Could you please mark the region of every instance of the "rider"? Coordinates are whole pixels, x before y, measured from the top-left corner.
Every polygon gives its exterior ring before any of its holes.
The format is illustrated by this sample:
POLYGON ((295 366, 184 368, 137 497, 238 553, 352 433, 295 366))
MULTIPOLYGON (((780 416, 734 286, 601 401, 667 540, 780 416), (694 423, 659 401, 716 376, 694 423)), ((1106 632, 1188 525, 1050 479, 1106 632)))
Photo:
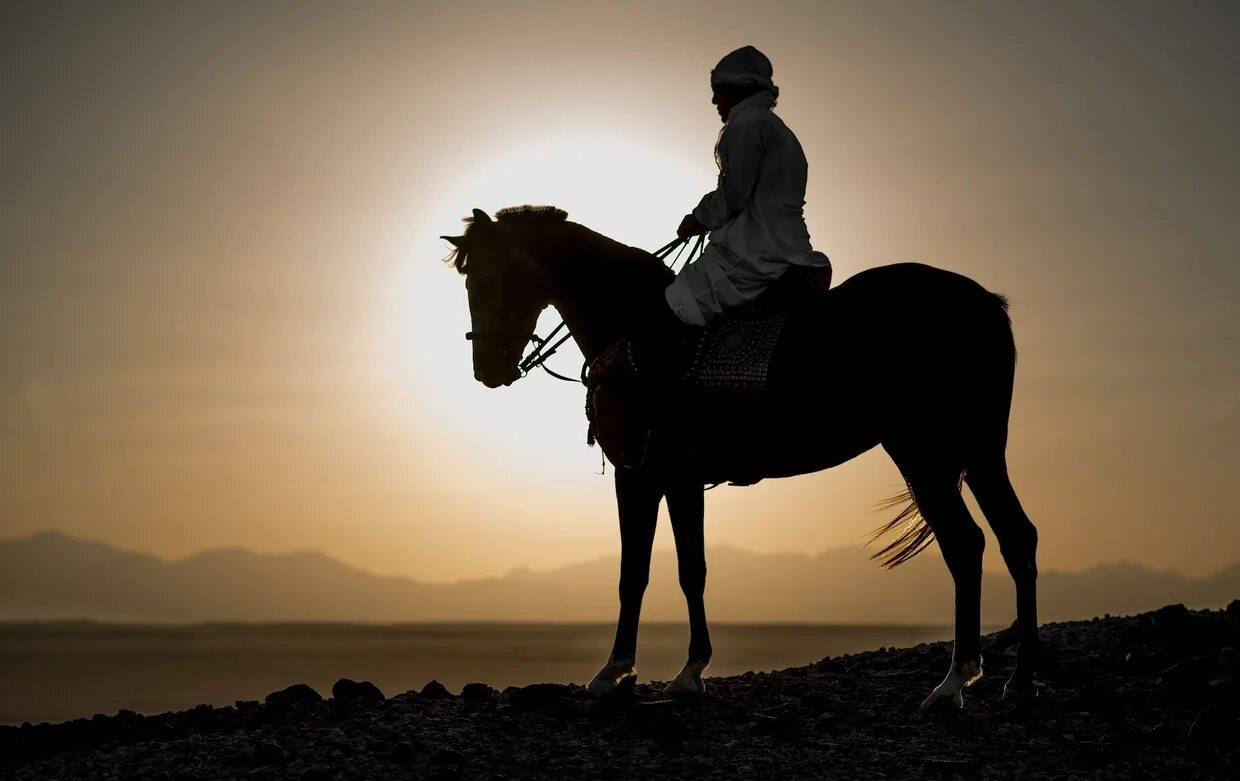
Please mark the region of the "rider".
POLYGON ((716 148, 716 161, 720 170, 717 188, 704 196, 691 213, 684 216, 676 234, 683 239, 710 231, 709 242, 700 258, 683 268, 664 294, 669 307, 684 324, 700 326, 727 310, 752 300, 792 265, 831 269, 828 257, 812 248, 803 213, 808 164, 798 139, 772 110, 780 91, 773 83, 771 61, 757 49, 748 45, 726 55, 711 72, 712 99, 724 124, 716 148))
POLYGON ((828 281, 831 267, 828 257, 812 248, 803 215, 808 165, 797 137, 772 110, 780 91, 772 82, 772 67, 768 57, 750 45, 727 54, 711 72, 712 99, 724 124, 714 153, 720 170, 716 189, 704 196, 694 210, 684 217, 676 233, 682 239, 711 232, 701 257, 684 267, 663 294, 667 307, 656 304, 638 328, 638 344, 645 344, 651 381, 644 385, 654 417, 646 451, 668 454, 668 442, 655 447, 652 442, 677 438, 670 431, 678 417, 664 398, 684 359, 683 350, 695 341, 688 335, 724 312, 752 300, 793 265, 823 269, 828 281))

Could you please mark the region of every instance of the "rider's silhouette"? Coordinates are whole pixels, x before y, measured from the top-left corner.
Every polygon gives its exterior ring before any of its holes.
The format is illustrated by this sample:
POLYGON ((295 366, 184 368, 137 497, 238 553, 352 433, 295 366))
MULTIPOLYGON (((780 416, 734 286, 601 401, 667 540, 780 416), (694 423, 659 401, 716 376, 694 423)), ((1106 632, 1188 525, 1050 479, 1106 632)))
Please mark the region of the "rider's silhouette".
POLYGON ((718 183, 682 221, 677 232, 680 238, 711 232, 702 256, 685 267, 663 293, 667 306, 656 304, 642 314, 634 336, 642 358, 643 389, 650 417, 644 465, 665 466, 684 455, 681 444, 694 425, 679 409, 676 378, 683 371, 697 328, 725 312, 754 299, 793 265, 825 270, 824 290, 829 281, 830 263, 826 255, 812 248, 803 215, 808 163, 796 136, 772 110, 780 90, 771 82, 772 67, 768 58, 754 47, 747 46, 727 54, 711 72, 712 99, 724 124, 717 145, 718 183))
POLYGON ((682 322, 702 326, 719 314, 755 298, 791 265, 831 269, 828 257, 812 248, 803 215, 808 163, 797 137, 772 110, 780 91, 773 83, 770 59, 752 46, 743 47, 726 55, 711 72, 712 99, 724 124, 716 149, 716 160, 720 171, 717 184, 682 221, 677 234, 683 238, 711 231, 701 258, 686 266, 664 293, 669 306, 682 322))

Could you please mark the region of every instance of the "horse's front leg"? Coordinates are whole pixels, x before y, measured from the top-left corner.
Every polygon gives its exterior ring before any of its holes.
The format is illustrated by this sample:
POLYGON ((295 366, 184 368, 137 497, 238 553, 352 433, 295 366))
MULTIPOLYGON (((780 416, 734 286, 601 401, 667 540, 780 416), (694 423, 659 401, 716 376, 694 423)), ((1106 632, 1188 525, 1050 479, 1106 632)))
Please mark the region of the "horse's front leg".
POLYGON ((651 555, 662 491, 658 482, 631 469, 616 469, 615 482, 621 539, 621 558, 619 588, 620 609, 615 639, 608 662, 587 686, 588 692, 598 695, 614 689, 621 680, 635 674, 637 636, 642 601, 649 578, 651 555))
POLYGON ((706 575, 703 522, 704 516, 704 488, 699 482, 669 485, 666 494, 675 540, 678 564, 679 582, 687 602, 690 627, 690 639, 687 661, 683 669, 664 690, 669 693, 685 692, 704 693, 703 673, 711 661, 712 651, 704 605, 704 594, 706 575))

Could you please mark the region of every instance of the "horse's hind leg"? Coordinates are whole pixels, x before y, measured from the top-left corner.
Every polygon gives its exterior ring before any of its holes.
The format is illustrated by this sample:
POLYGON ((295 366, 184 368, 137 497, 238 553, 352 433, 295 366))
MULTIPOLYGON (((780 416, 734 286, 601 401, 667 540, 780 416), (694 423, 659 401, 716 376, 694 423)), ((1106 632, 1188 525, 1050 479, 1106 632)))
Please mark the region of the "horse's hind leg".
POLYGON ((935 476, 909 476, 910 486, 921 513, 933 531, 955 585, 955 635, 952 663, 947 675, 921 705, 923 712, 942 699, 951 700, 958 708, 963 706, 962 690, 981 677, 980 638, 980 608, 982 557, 985 544, 984 534, 973 520, 960 494, 958 474, 940 473, 935 476))
POLYGON ((652 548, 657 523, 658 507, 663 495, 661 486, 636 470, 616 469, 615 484, 621 536, 621 557, 619 589, 620 609, 613 649, 606 664, 587 686, 588 692, 598 695, 614 689, 621 680, 635 674, 637 637, 642 600, 648 583, 652 548))
POLYGON ((1036 694, 1032 679, 1038 662, 1039 644, 1036 599, 1037 568, 1036 564, 1037 530, 1023 510, 1009 479, 1004 458, 1000 456, 993 463, 969 468, 966 479, 999 542, 1002 555, 1009 571, 1015 582, 1017 609, 1016 627, 1019 643, 1016 667, 1004 690, 1004 697, 1036 694))
POLYGON ((680 585, 686 599, 690 626, 690 639, 687 662, 681 672, 664 690, 669 693, 704 693, 703 673, 711 661, 712 651, 704 605, 704 593, 706 578, 703 523, 704 517, 703 487, 696 480, 668 487, 666 495, 675 541, 680 585))

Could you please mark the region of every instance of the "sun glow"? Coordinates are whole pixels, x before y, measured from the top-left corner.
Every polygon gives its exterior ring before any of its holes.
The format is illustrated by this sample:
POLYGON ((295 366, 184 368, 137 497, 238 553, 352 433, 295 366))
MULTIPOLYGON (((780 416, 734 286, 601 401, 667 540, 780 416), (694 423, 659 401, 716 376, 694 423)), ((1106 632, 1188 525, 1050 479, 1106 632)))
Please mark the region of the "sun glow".
MULTIPOLYGON (((417 374, 418 391, 434 409, 434 420, 476 464, 479 458, 512 474, 536 468, 558 475, 589 474, 599 470, 599 453, 586 447, 582 387, 559 381, 539 371, 507 388, 489 390, 474 380, 469 344, 462 337, 469 327, 469 312, 462 278, 434 263, 451 249, 435 236, 461 232, 461 219, 477 206, 492 214, 501 207, 524 204, 551 204, 568 210, 570 219, 628 244, 654 249, 672 237, 680 218, 713 183, 714 172, 708 158, 696 167, 635 138, 545 138, 481 161, 475 169, 455 178, 438 207, 427 211, 439 221, 423 227, 413 243, 420 249, 415 277, 408 346, 411 364, 436 367, 434 372, 417 374)), ((577 377, 583 356, 570 340, 548 363, 560 373, 577 377)), ((541 316, 537 332, 545 336, 559 321, 558 313, 550 308, 541 316)))

